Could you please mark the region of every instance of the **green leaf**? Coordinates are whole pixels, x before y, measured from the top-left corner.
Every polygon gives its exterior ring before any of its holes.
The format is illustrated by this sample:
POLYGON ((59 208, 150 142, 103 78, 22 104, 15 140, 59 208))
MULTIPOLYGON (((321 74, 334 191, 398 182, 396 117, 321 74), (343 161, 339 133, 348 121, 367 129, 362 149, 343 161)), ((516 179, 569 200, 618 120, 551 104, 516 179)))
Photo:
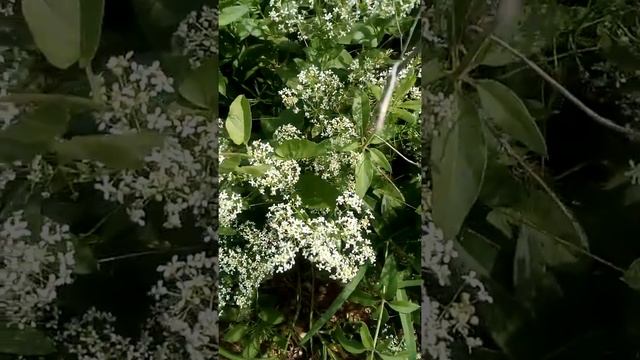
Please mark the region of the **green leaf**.
POLYGON ((296 160, 315 157, 324 154, 326 151, 326 147, 320 144, 304 139, 291 139, 283 142, 275 148, 275 152, 277 155, 285 159, 292 159, 296 160))
POLYGON ((63 163, 72 160, 91 160, 100 162, 111 168, 120 170, 125 169, 138 169, 144 165, 144 158, 150 153, 152 149, 161 146, 164 140, 163 136, 157 133, 148 131, 130 134, 87 135, 83 136, 76 136, 69 140, 55 143, 53 149, 63 163))
POLYGON ((66 108, 55 104, 44 104, 23 116, 19 121, 11 125, 3 131, 0 131, 0 160, 10 161, 15 160, 27 160, 40 153, 46 153, 56 138, 61 136, 66 132, 70 117, 66 108))
MULTIPOLYGON (((414 335, 414 324, 413 319, 411 315, 406 313, 400 313, 400 317, 403 330, 403 335, 408 354, 407 360, 416 360, 417 356, 417 351, 416 338, 414 335)), ((397 289, 396 299, 400 301, 408 301, 406 290, 402 289, 397 289)))
POLYGON ((247 333, 249 329, 248 325, 244 324, 236 324, 223 333, 223 337, 226 342, 237 342, 243 339, 247 333))
POLYGON ((80 0, 24 0, 22 4, 22 11, 36 45, 52 65, 62 69, 66 69, 76 62, 81 55, 81 21, 80 17, 81 9, 80 0))
POLYGON ((368 96, 362 92, 357 92, 353 100, 352 111, 352 115, 354 120, 358 127, 361 136, 366 134, 370 121, 371 113, 371 109, 368 96))
POLYGON ((232 6, 223 8, 220 12, 218 26, 223 27, 233 22, 237 21, 250 11, 248 7, 244 5, 238 5, 236 6, 232 6))
POLYGON ((370 152, 371 160, 373 164, 384 169, 389 172, 391 172, 391 166, 385 155, 379 150, 374 148, 368 148, 369 152, 370 152))
POLYGON ((374 170, 370 158, 369 153, 363 153, 356 167, 356 193, 361 199, 365 195, 371 184, 373 177, 374 170))
POLYGON ((423 62, 422 75, 424 77, 422 80, 424 83, 426 85, 436 81, 446 76, 445 70, 442 64, 439 59, 430 59, 432 60, 423 62))
POLYGON ((344 349, 348 352, 354 354, 360 354, 366 351, 365 347, 360 342, 347 338, 341 328, 337 327, 333 334, 335 338, 344 349))
POLYGON ((230 107, 229 113, 225 123, 225 127, 232 141, 237 145, 249 143, 248 142, 251 132, 251 125, 252 118, 250 106, 248 101, 244 95, 240 95, 235 98, 230 107))
POLYGON ((394 310, 402 314, 408 314, 419 309, 420 305, 411 302, 406 300, 396 300, 389 302, 389 306, 394 310))
POLYGON ((272 168, 272 165, 252 165, 248 166, 240 166, 235 168, 234 170, 239 173, 246 174, 251 176, 258 177, 264 175, 268 170, 272 168))
POLYGON ((460 95, 457 99, 460 110, 458 118, 452 129, 448 129, 448 125, 444 122, 440 127, 440 131, 432 143, 433 190, 432 201, 432 214, 435 224, 443 231, 445 238, 452 239, 457 235, 468 213, 475 202, 481 189, 487 161, 487 149, 477 112, 473 106, 460 95))
POLYGON ((270 307, 265 307, 260 310, 258 315, 262 321, 270 325, 277 325, 283 322, 285 319, 284 315, 279 311, 274 308, 270 307))
POLYGON ((632 288, 636 290, 640 291, 640 258, 632 262, 632 263, 629 267, 624 274, 624 281, 632 288))
POLYGON ((336 204, 336 200, 340 193, 333 185, 320 177, 312 173, 303 173, 295 187, 298 195, 299 195, 304 206, 311 208, 334 208, 336 204))
POLYGON ((41 356, 51 354, 55 351, 55 343, 43 333, 36 329, 30 328, 19 329, 15 327, 9 327, 5 324, 0 322, 0 353, 28 356, 41 356))
POLYGON ((215 59, 205 59, 200 66, 189 73, 180 85, 178 90, 181 96, 196 106, 207 109, 213 109, 217 104, 218 79, 217 81, 218 69, 215 59))
POLYGON ((87 66, 91 61, 95 55, 99 46, 100 42, 105 2, 104 0, 82 0, 80 3, 80 12, 81 16, 80 21, 81 32, 79 65, 83 67, 87 66))
POLYGON ((348 299, 351 294, 356 288, 363 278, 367 270, 367 266, 366 265, 361 268, 351 281, 347 284, 334 300, 327 310, 323 313, 321 317, 314 322, 312 328, 305 335, 299 345, 303 345, 323 327, 348 299))
POLYGON ((388 300, 392 299, 395 296, 398 284, 399 279, 396 261, 395 262, 395 258, 392 254, 387 256, 380 275, 380 285, 384 288, 384 292, 382 295, 388 300))
POLYGON ((374 346, 373 343, 373 339, 371 335, 370 331, 366 323, 362 323, 359 330, 360 337, 363 345, 366 349, 371 350, 372 350, 374 346))
POLYGON ((499 127, 534 151, 542 155, 547 155, 547 150, 545 141, 534 119, 530 114, 523 102, 513 91, 506 86, 494 80, 477 80, 476 86, 484 110, 496 123, 499 127))

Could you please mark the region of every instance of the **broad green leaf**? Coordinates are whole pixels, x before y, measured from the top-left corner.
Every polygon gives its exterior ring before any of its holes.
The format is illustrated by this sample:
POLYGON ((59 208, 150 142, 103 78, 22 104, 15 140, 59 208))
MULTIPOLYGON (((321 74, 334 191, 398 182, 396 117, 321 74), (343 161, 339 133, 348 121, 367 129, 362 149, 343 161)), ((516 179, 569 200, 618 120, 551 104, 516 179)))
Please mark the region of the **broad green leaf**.
POLYGON ((275 148, 275 153, 279 156, 286 159, 295 159, 295 160, 315 157, 321 155, 326 152, 326 147, 321 144, 304 139, 291 139, 283 142, 275 148))
POLYGON ((373 164, 382 168, 389 172, 391 172, 391 166, 385 155, 379 150, 375 148, 368 148, 371 157, 371 161, 373 164))
POLYGON ((202 61, 201 65, 189 73, 180 85, 178 90, 180 95, 196 106, 208 109, 213 109, 217 104, 218 79, 217 81, 218 69, 215 59, 207 59, 202 61))
POLYGON ((361 268, 351 281, 347 284, 334 300, 327 310, 323 313, 321 317, 314 322, 312 327, 299 343, 303 345, 322 328, 349 298, 351 294, 356 288, 363 278, 367 270, 367 266, 366 265, 361 268))
POLYGON ((526 302, 530 302, 544 293, 549 294, 561 295, 562 291, 553 274, 549 272, 545 262, 544 254, 540 250, 541 242, 548 241, 544 235, 525 225, 520 226, 520 233, 516 245, 514 260, 513 281, 517 296, 526 302))
POLYGON ((366 351, 366 350, 362 343, 351 339, 347 338, 341 328, 337 327, 333 334, 335 338, 344 349, 348 352, 354 354, 360 354, 366 351))
POLYGON ((423 282, 423 280, 421 279, 414 279, 412 280, 403 280, 399 282, 398 287, 400 289, 408 287, 413 287, 422 286, 423 282))
POLYGON ((258 177, 263 175, 273 166, 269 165, 251 165, 247 166, 239 166, 234 169, 236 172, 246 174, 252 176, 258 177))
POLYGON ((36 44, 50 63, 58 68, 66 69, 76 62, 81 57, 81 9, 80 0, 22 0, 22 11, 36 44))
POLYGON ((363 153, 357 165, 355 174, 356 178, 356 194, 362 198, 366 193, 370 186, 373 178, 374 171, 369 154, 370 153, 363 153))
POLYGON ((237 145, 248 143, 251 134, 252 116, 249 102, 244 95, 239 95, 232 103, 225 123, 225 127, 232 141, 237 145))
POLYGON ((237 354, 234 353, 227 349, 223 346, 221 345, 219 349, 219 353, 226 358, 230 359, 231 360, 246 360, 246 358, 237 354))
POLYGON ((352 108, 352 115, 358 127, 359 132, 362 137, 367 131, 369 126, 371 114, 371 109, 368 96, 362 92, 357 92, 354 97, 352 108))
POLYGON ((635 259, 629 267, 624 274, 624 281, 632 288, 636 290, 640 291, 640 259, 635 259))
POLYGON ((277 325, 283 322, 285 318, 283 314, 272 307, 265 307, 260 310, 258 315, 262 321, 270 325, 277 325))
POLYGON ((29 160, 35 155, 47 152, 55 139, 61 136, 66 132, 70 117, 66 108, 55 104, 45 104, 26 114, 15 123, 11 125, 3 131, 0 131, 0 160, 8 161, 19 160, 29 160))
POLYGON ((130 134, 87 135, 74 137, 69 140, 55 143, 52 148, 57 154, 60 160, 64 162, 72 160, 91 160, 100 162, 113 169, 137 169, 144 165, 144 158, 151 153, 152 149, 161 146, 164 140, 163 136, 157 133, 148 131, 130 134))
POLYGON ((100 43, 101 34, 103 19, 105 0, 80 0, 80 27, 81 31, 80 44, 80 50, 79 65, 83 67, 87 66, 91 61, 96 53, 100 43))
POLYGON ((487 214, 486 219, 491 225, 503 233, 507 238, 511 239, 513 235, 513 231, 508 221, 508 217, 501 212, 496 210, 493 210, 487 214))
POLYGON ((249 328, 247 324, 236 324, 223 333, 223 339, 228 342, 237 342, 243 339, 248 332, 249 328))
POLYGON ((223 27, 229 24, 238 20, 250 11, 248 7, 244 5, 239 5, 235 6, 231 6, 223 8, 220 12, 218 23, 218 27, 223 27))
POLYGON ((297 194, 299 195, 304 206, 311 208, 333 208, 336 204, 336 200, 339 195, 339 191, 330 183, 318 176, 312 173, 304 173, 300 178, 295 186, 297 194))
POLYGON ((55 343, 43 333, 36 329, 27 327, 23 329, 19 329, 15 327, 9 327, 4 323, 0 322, 0 353, 27 356, 41 356, 51 354, 55 351, 55 343))
POLYGON ((479 118, 474 106, 462 97, 458 95, 459 115, 452 129, 448 129, 447 124, 443 123, 438 134, 432 142, 433 191, 432 200, 432 214, 435 224, 443 231, 445 238, 452 239, 457 235, 468 213, 478 197, 482 184, 487 161, 487 150, 479 118))
POLYGON ((369 350, 373 349, 373 339, 367 324, 366 323, 362 323, 360 327, 359 332, 362 343, 365 348, 369 350))
POLYGON ((419 309, 420 305, 411 302, 406 300, 394 300, 389 303, 389 306, 394 310, 402 314, 408 314, 419 309))
POLYGON ((350 301, 356 303, 367 306, 373 306, 379 303, 381 301, 380 300, 369 294, 362 291, 363 290, 356 289, 352 294, 350 298, 350 301))
POLYGON ((388 300, 392 299, 395 296, 398 284, 399 279, 396 261, 394 256, 391 253, 386 259, 380 274, 380 284, 384 291, 383 296, 388 300))
POLYGON ((478 80, 476 83, 479 96, 484 110, 496 123, 499 127, 534 151, 542 155, 547 155, 547 150, 545 141, 534 119, 530 114, 523 102, 513 91, 506 86, 494 80, 478 80))

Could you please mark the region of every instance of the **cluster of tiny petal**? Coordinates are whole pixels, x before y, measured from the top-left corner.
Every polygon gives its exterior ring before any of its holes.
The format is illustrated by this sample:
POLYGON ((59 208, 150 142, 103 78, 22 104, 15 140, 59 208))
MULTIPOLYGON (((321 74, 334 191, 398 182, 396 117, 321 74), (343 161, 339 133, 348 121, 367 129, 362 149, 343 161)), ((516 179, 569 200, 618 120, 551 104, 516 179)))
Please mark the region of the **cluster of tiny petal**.
POLYGON ((265 142, 257 140, 252 142, 249 148, 250 162, 251 165, 269 165, 270 167, 262 176, 249 178, 249 184, 257 189, 263 194, 276 195, 276 194, 289 193, 297 182, 301 171, 299 164, 294 160, 286 160, 275 157, 274 150, 272 146, 265 142))
POLYGON ((182 261, 176 255, 166 264, 158 267, 158 271, 162 273, 163 278, 152 288, 151 293, 156 301, 154 308, 155 319, 168 335, 177 338, 176 342, 181 345, 190 360, 204 360, 213 358, 215 351, 212 340, 217 336, 217 318, 215 262, 215 258, 207 257, 205 253, 198 253, 193 255, 189 255, 182 261))
POLYGON ((286 124, 277 128, 273 135, 274 140, 277 142, 283 142, 288 140, 299 139, 303 138, 302 132, 298 128, 291 124, 286 124))
POLYGON ((126 133, 144 130, 157 131, 165 136, 164 145, 154 149, 144 159, 145 167, 140 170, 121 171, 113 174, 103 170, 97 173, 95 187, 103 193, 105 199, 127 204, 127 209, 132 221, 144 226, 145 220, 144 206, 150 201, 163 201, 166 219, 164 226, 168 228, 182 227, 182 213, 188 209, 196 216, 203 216, 209 214, 215 186, 208 171, 211 167, 217 153, 215 146, 215 124, 202 116, 185 114, 178 110, 166 111, 162 100, 173 93, 172 80, 163 73, 156 61, 149 68, 130 61, 132 53, 123 56, 111 58, 107 65, 115 79, 110 88, 103 87, 103 99, 110 106, 109 110, 102 112, 97 115, 101 129, 114 133, 126 133))
POLYGON ((64 325, 60 333, 58 334, 57 339, 64 346, 66 354, 66 359, 79 360, 110 360, 114 359, 131 360, 149 360, 153 359, 149 351, 148 344, 143 341, 136 343, 116 333, 114 325, 116 320, 114 316, 108 313, 100 311, 94 308, 90 308, 81 318, 75 318, 64 325))
POLYGON ((390 19, 405 16, 414 10, 420 4, 419 0, 405 0, 397 1, 393 0, 375 1, 371 0, 363 1, 350 0, 346 1, 336 0, 330 0, 319 3, 307 0, 300 1, 270 0, 268 16, 274 22, 277 30, 286 33, 296 33, 300 39, 305 40, 311 37, 318 39, 339 39, 349 34, 356 23, 363 23, 375 18, 390 19))
POLYGON ((192 67, 198 67, 204 59, 213 58, 218 51, 217 47, 218 29, 218 9, 204 5, 200 11, 193 11, 181 22, 175 34, 181 44, 182 54, 188 57, 192 67))
POLYGON ((292 88, 286 88, 280 91, 284 104, 295 112, 299 111, 297 103, 302 102, 302 109, 306 117, 311 118, 316 115, 334 111, 341 102, 343 96, 342 91, 343 85, 337 75, 330 70, 321 70, 313 64, 299 73, 297 77, 298 83, 292 88))
POLYGON ((232 225, 236 220, 238 214, 242 212, 243 208, 242 198, 240 194, 224 189, 219 194, 219 225, 222 227, 228 227, 232 225))
POLYGON ((0 303, 2 313, 9 317, 9 321, 18 325, 35 327, 44 319, 51 316, 55 310, 54 305, 59 287, 72 283, 72 274, 75 264, 75 253, 68 226, 55 223, 45 217, 37 235, 32 233, 22 211, 17 211, 3 221, 0 227, 0 303))
MULTIPOLYGON (((18 48, 6 48, 0 51, 0 96, 5 96, 20 82, 25 79, 28 73, 27 69, 25 69, 25 65, 30 56, 27 52, 18 48)), ((25 106, 19 106, 15 104, 6 102, 0 103, 0 130, 4 130, 10 125, 14 123, 20 113, 24 110, 25 106)), ((3 6, 0 2, 0 14, 2 14, 3 6)))

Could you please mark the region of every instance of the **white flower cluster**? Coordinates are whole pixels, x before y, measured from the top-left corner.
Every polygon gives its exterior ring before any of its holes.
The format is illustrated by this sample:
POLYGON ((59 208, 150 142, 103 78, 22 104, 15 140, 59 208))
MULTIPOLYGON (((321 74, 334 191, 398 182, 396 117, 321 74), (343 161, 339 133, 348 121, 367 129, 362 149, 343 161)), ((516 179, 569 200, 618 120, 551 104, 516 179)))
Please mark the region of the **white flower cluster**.
POLYGON ((170 262, 157 268, 164 276, 151 291, 156 301, 154 308, 155 320, 164 330, 165 337, 170 339, 181 347, 187 353, 190 360, 203 360, 212 359, 216 352, 213 340, 218 338, 217 327, 216 283, 217 279, 214 272, 215 258, 207 257, 205 253, 198 253, 194 255, 188 255, 184 261, 180 260, 175 255, 170 262))
POLYGON ((37 234, 33 234, 23 212, 18 210, 2 222, 0 230, 0 313, 8 317, 10 324, 34 327, 41 324, 39 322, 56 315, 54 302, 57 296, 57 289, 62 286, 73 283, 72 272, 75 265, 75 253, 68 226, 55 223, 44 217, 37 234))
POLYGON ((309 67, 301 71, 297 77, 297 85, 293 88, 284 88, 280 92, 283 102, 287 108, 291 109, 296 113, 300 110, 297 105, 298 101, 302 101, 302 109, 306 117, 313 118, 313 117, 337 109, 336 105, 340 104, 343 98, 342 90, 343 84, 335 73, 330 70, 322 70, 314 65, 310 65, 309 67))
POLYGON ((10 16, 14 15, 15 12, 16 0, 0 0, 0 16, 10 16))
POLYGON ((299 178, 301 170, 299 164, 294 160, 284 160, 276 157, 272 146, 265 142, 257 140, 252 142, 249 148, 250 162, 251 165, 269 165, 270 167, 263 176, 249 178, 249 183, 263 194, 268 194, 273 195, 291 192, 299 178))
MULTIPOLYGON (((30 54, 25 51, 18 48, 5 48, 0 51, 0 96, 5 96, 19 83, 25 79, 28 73, 25 65, 30 58, 30 54)), ((0 131, 6 129, 9 125, 13 124, 20 113, 24 110, 24 106, 17 106, 16 104, 5 102, 0 102, 0 131)), ((2 11, 2 5, 0 5, 0 15, 2 11)))
POLYGON ((287 272, 294 265, 296 256, 300 254, 315 265, 318 269, 328 272, 331 278, 347 283, 357 272, 362 265, 375 261, 375 254, 367 237, 370 232, 370 222, 373 216, 370 211, 354 192, 346 192, 338 197, 334 216, 330 218, 305 209, 297 197, 293 195, 291 201, 276 203, 269 208, 264 227, 258 228, 253 222, 246 222, 240 225, 237 236, 224 237, 220 252, 220 268, 221 276, 220 307, 230 304, 243 307, 249 304, 256 290, 263 281, 277 273, 287 272), (242 240, 244 245, 238 249, 230 244, 242 240))
POLYGON ((192 11, 180 24, 175 35, 181 43, 182 50, 182 54, 188 56, 192 67, 198 67, 205 58, 213 58, 218 52, 217 44, 218 32, 218 9, 204 5, 200 11, 192 11))
POLYGON ((229 227, 236 221, 237 215, 241 213, 243 209, 242 199, 241 195, 232 191, 226 189, 219 192, 219 226, 224 227, 229 227))
POLYGON ((274 23, 279 31, 286 33, 296 33, 300 38, 305 40, 311 37, 318 39, 339 39, 349 34, 355 24, 366 22, 374 18, 390 19, 407 16, 420 4, 420 0, 369 0, 361 1, 351 0, 347 1, 335 0, 327 0, 320 3, 308 0, 298 1, 276 0, 270 0, 268 16, 274 23))
POLYGON ((114 174, 104 170, 98 171, 96 189, 102 191, 106 199, 126 204, 131 220, 144 226, 145 206, 149 201, 164 201, 164 211, 166 216, 165 227, 174 228, 182 226, 181 213, 189 208, 195 216, 201 218, 209 214, 214 191, 214 184, 209 172, 215 159, 215 123, 202 116, 186 114, 179 110, 166 110, 166 105, 161 101, 173 93, 173 80, 165 75, 159 67, 159 62, 154 62, 149 68, 131 61, 132 53, 123 56, 111 58, 107 65, 115 79, 111 86, 102 88, 103 101, 110 106, 109 110, 96 114, 101 129, 113 133, 129 133, 144 130, 156 131, 166 136, 163 147, 155 148, 144 160, 146 165, 140 170, 121 171, 114 174))
POLYGON ((117 334, 114 325, 116 320, 114 316, 108 313, 100 311, 94 308, 90 308, 80 319, 76 318, 65 324, 56 339, 59 343, 64 344, 66 355, 65 359, 84 360, 110 360, 114 359, 131 360, 150 360, 155 358, 150 356, 147 342, 143 340, 135 344, 129 339, 117 334))
MULTIPOLYGON (((451 360, 451 345, 455 340, 455 334, 464 339, 469 350, 482 345, 481 339, 471 335, 472 327, 479 325, 479 319, 476 314, 475 303, 484 301, 492 304, 493 300, 473 270, 467 274, 461 276, 463 283, 456 293, 457 298, 451 300, 447 306, 443 306, 436 300, 429 296, 423 300, 423 306, 427 311, 426 319, 421 320, 426 324, 426 343, 422 344, 422 348, 426 350, 430 357, 436 360, 451 360), (461 291, 466 288, 473 291, 461 291)), ((447 241, 443 238, 441 230, 437 229, 433 223, 429 222, 423 230, 423 266, 430 274, 435 275, 440 286, 450 286, 451 271, 449 267, 450 261, 458 255, 453 246, 453 241, 447 241)))
POLYGON ((451 128, 455 123, 459 112, 457 103, 453 94, 445 95, 443 92, 433 93, 427 90, 424 94, 427 109, 426 120, 428 128, 432 131, 434 131, 440 123, 444 122, 451 128))

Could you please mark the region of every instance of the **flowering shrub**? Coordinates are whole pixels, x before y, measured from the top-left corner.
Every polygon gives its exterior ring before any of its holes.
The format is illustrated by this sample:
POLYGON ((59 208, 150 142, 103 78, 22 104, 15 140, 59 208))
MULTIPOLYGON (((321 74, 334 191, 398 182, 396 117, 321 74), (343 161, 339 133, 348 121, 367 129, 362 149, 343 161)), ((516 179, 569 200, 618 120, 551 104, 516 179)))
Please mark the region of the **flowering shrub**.
POLYGON ((418 42, 418 0, 386 2, 225 1, 220 4, 221 119, 220 148, 220 268, 221 354, 228 359, 263 356, 287 359, 354 358, 417 358, 418 276, 419 202, 420 121, 419 57, 409 55, 418 42), (381 103, 388 101, 382 130, 375 127, 381 103), (394 75, 398 82, 387 87, 395 60, 406 63, 394 75))
POLYGON ((637 159, 628 162, 637 141, 638 10, 632 1, 516 1, 455 0, 432 2, 423 13, 423 133, 428 144, 423 149, 423 180, 423 261, 422 345, 423 357, 438 359, 488 358, 505 359, 630 358, 637 355, 637 324, 617 320, 630 316, 637 321, 639 248, 629 240, 639 233, 636 208, 627 207, 636 203, 637 159), (604 308, 613 310, 599 315, 604 308))

